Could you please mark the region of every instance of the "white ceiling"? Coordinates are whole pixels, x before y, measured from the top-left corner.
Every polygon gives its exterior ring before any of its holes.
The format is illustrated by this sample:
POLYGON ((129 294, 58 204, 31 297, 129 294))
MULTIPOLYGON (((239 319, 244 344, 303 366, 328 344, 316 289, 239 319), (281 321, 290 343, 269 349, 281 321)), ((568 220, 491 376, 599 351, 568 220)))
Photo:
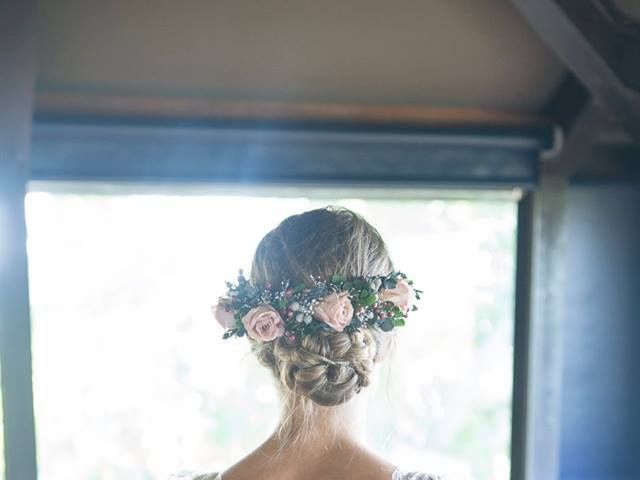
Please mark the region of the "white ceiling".
POLYGON ((538 111, 562 78, 565 70, 506 0, 251 0, 49 0, 39 2, 39 91, 108 93, 153 96, 189 96, 225 99, 298 100, 329 102, 357 102, 500 108, 526 112, 538 111))

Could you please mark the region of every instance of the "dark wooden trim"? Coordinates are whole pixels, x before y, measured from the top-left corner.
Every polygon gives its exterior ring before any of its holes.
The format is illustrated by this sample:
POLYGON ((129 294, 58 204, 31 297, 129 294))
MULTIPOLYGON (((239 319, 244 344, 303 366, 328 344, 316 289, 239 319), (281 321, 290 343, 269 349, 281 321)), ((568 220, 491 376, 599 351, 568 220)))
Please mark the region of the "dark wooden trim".
POLYGON ((532 234, 530 312, 528 351, 526 459, 525 480, 558 480, 560 476, 561 435, 562 351, 564 304, 566 233, 565 229, 567 182, 565 178, 541 175, 539 185, 533 196, 533 230, 532 234))
POLYGON ((514 352, 511 436, 511 480, 525 480, 526 470, 527 435, 527 414, 529 367, 530 322, 531 310, 533 222, 534 216, 533 203, 533 192, 526 192, 518 204, 517 223, 517 235, 516 258, 514 352))
POLYGON ((559 5, 572 20, 577 27, 590 42, 593 47, 625 86, 631 89, 640 90, 639 76, 640 72, 640 24, 632 18, 625 15, 623 11, 618 7, 615 0, 556 0, 559 5))
POLYGON ((591 96, 589 92, 578 80, 572 73, 568 73, 544 106, 542 113, 545 117, 552 119, 554 124, 562 127, 565 136, 570 135, 573 125, 590 100, 591 96))
POLYGON ((493 133, 455 130, 412 131, 353 129, 283 128, 211 126, 186 126, 71 123, 47 123, 35 122, 32 140, 32 159, 31 178, 35 180, 138 181, 165 181, 255 183, 324 183, 377 184, 415 186, 437 185, 453 187, 533 187, 537 179, 539 151, 549 147, 551 132, 515 133, 510 131, 493 133))
POLYGON ((531 187, 536 183, 538 152, 551 146, 551 123, 541 116, 489 110, 421 107, 271 102, 243 102, 200 99, 123 97, 92 95, 41 94, 37 97, 31 178, 37 180, 284 182, 398 183, 461 186, 531 187))
POLYGON ((549 121, 542 116, 500 110, 465 108, 395 105, 343 104, 301 102, 249 101, 229 101, 201 98, 159 98, 53 93, 44 92, 36 96, 36 118, 45 120, 65 118, 120 119, 150 119, 174 121, 239 121, 281 123, 305 123, 375 125, 392 125, 438 127, 472 127, 543 128, 549 125, 549 121))
POLYGON ((593 152, 581 165, 580 169, 574 172, 571 177, 572 184, 601 182, 624 184, 640 183, 640 145, 603 145, 594 147, 593 152))
POLYGON ((606 117, 602 110, 593 101, 589 101, 581 110, 578 116, 572 121, 571 128, 564 140, 562 149, 557 157, 541 164, 541 169, 546 175, 570 178, 583 169, 587 165, 593 162, 594 158, 595 146, 598 140, 597 136, 599 132, 608 127, 606 117))
POLYGON ((530 25, 578 79, 593 95, 595 100, 602 105, 616 117, 624 129, 630 133, 636 140, 640 140, 640 97, 638 93, 626 87, 605 56, 614 49, 602 33, 603 27, 600 22, 586 21, 590 18, 584 10, 593 8, 590 2, 559 0, 510 0, 530 25), (597 30, 593 23, 597 23, 597 30))
POLYGON ((28 169, 33 90, 35 74, 35 43, 34 38, 36 6, 35 0, 9 0, 0 2, 0 290, 0 355, 4 428, 4 448, 6 475, 7 480, 36 480, 36 455, 32 384, 30 319, 24 200, 28 169))

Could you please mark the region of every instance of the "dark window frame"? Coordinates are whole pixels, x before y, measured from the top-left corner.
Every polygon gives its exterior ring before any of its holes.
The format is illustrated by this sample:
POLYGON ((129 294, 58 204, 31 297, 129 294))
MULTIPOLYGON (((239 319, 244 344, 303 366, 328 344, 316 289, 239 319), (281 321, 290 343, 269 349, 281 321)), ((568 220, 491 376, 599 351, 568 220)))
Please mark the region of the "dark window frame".
MULTIPOLYGON (((295 185, 332 185, 398 189, 444 188, 453 189, 533 191, 538 183, 539 152, 550 147, 552 135, 551 129, 475 128, 366 128, 355 125, 329 126, 232 124, 178 125, 110 122, 103 119, 35 119, 32 136, 29 181, 65 182, 74 181, 144 183, 226 183, 232 185, 284 184, 295 185)), ((531 276, 531 251, 533 212, 532 193, 525 193, 518 205, 514 354, 514 377, 512 413, 512 480, 525 479, 527 453, 527 393, 529 361, 529 323, 531 276)), ((16 429, 10 429, 4 433, 6 446, 15 441, 16 429)), ((24 457, 35 463, 35 447, 21 452, 24 457)), ((4 398, 15 396, 11 384, 4 384, 4 398)))

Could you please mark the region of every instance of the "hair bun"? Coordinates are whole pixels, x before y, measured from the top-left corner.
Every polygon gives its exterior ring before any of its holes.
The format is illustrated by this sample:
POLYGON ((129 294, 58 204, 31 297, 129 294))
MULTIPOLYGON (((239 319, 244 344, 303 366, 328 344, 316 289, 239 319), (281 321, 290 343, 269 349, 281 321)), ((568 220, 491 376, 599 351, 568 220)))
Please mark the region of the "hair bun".
POLYGON ((364 387, 369 385, 377 350, 375 341, 370 332, 366 330, 352 333, 325 332, 305 337, 299 345, 292 345, 282 338, 274 342, 273 349, 259 349, 258 357, 262 362, 271 367, 283 386, 292 392, 308 398, 318 405, 333 406, 341 404, 349 400, 364 387))

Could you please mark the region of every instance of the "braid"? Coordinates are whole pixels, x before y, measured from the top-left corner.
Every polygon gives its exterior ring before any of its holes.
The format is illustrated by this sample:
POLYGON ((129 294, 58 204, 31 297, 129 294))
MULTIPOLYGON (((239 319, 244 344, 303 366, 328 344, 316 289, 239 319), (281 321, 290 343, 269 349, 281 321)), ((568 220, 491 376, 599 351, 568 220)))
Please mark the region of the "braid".
POLYGON ((323 332, 305 337, 299 346, 294 346, 281 339, 271 343, 254 345, 259 360, 271 369, 282 385, 289 390, 305 397, 322 406, 332 406, 341 404, 349 400, 364 387, 368 386, 370 382, 377 350, 377 344, 373 337, 374 331, 365 330, 352 333, 323 332))

